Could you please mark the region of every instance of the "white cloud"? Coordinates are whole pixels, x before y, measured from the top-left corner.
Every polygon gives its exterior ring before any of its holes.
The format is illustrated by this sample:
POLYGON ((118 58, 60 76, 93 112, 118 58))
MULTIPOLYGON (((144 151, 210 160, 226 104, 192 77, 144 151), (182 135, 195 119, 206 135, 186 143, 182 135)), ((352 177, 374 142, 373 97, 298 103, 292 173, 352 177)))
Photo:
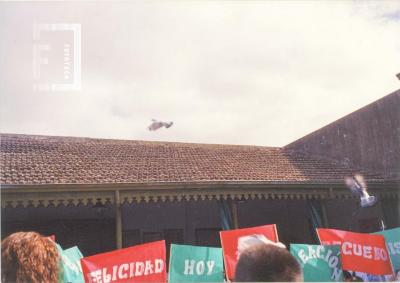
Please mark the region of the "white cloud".
POLYGON ((399 88, 395 75, 400 71, 400 25, 396 16, 400 8, 398 2, 280 1, 230 2, 226 1, 177 2, 62 3, 1 3, 0 28, 5 40, 0 43, 1 59, 0 74, 3 79, 1 87, 1 132, 9 132, 191 142, 250 144, 282 146, 399 88), (36 22, 77 22, 82 24, 82 76, 83 88, 81 92, 61 93, 32 92, 32 39, 32 23, 36 22), (145 131, 151 118, 172 120, 176 123, 171 129, 154 132, 145 131))

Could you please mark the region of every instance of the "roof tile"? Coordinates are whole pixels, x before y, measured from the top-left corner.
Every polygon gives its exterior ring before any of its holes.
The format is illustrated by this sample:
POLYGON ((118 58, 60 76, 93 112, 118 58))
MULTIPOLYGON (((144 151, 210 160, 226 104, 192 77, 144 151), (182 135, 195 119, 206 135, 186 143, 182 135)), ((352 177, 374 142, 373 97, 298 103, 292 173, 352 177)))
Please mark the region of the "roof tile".
MULTIPOLYGON (((122 183, 171 182, 192 182, 237 181, 294 182, 315 182, 331 180, 342 180, 344 176, 355 170, 341 164, 276 147, 204 144, 101 139, 10 134, 1 134, 1 184, 62 184, 69 183, 92 184, 122 183)), ((381 179, 380 176, 366 173, 368 178, 381 179)))

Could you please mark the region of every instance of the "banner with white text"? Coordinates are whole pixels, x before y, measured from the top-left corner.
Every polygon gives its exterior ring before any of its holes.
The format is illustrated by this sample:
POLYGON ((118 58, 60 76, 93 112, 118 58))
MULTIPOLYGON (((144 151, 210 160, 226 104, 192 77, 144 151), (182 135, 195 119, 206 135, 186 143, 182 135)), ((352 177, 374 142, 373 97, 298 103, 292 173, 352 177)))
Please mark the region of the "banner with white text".
POLYGON ((389 255, 384 237, 381 235, 376 235, 360 233, 331 229, 325 229, 319 228, 317 231, 318 236, 322 245, 341 245, 341 253, 343 269, 346 270, 364 272, 375 275, 383 275, 392 274, 393 272, 389 255))
POLYGON ((205 247, 171 244, 171 253, 169 267, 169 282, 224 282, 224 272, 222 252, 222 248, 209 247, 205 247))
POLYGON ((343 276, 339 245, 331 245, 331 246, 300 244, 290 244, 290 251, 295 258, 297 259, 303 270, 304 282, 339 282, 343 281, 343 276))
POLYGON ((398 271, 400 268, 400 227, 397 227, 399 228, 390 229, 374 233, 375 234, 383 235, 385 239, 390 256, 394 271, 398 271))
POLYGON ((87 283, 132 282, 166 282, 166 262, 165 264, 166 254, 165 241, 162 240, 113 251, 82 258, 81 263, 85 281, 87 283))

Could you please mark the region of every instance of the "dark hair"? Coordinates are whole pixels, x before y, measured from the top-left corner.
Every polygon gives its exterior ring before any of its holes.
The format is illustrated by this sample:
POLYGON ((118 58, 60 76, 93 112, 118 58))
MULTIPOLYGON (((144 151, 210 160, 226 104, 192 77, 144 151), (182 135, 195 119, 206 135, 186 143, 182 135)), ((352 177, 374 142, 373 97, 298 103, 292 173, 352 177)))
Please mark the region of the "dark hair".
POLYGON ((343 270, 343 278, 345 282, 364 282, 362 278, 358 276, 357 277, 354 271, 352 272, 345 270, 343 270))
POLYGON ((292 282, 297 280, 302 273, 300 265, 294 257, 285 249, 271 245, 262 244, 258 244, 248 248, 241 254, 236 268, 235 277, 235 281, 240 282, 272 282, 276 281, 285 282, 292 282))
POLYGON ((349 271, 345 270, 343 270, 343 277, 344 281, 348 281, 348 282, 352 281, 353 276, 352 275, 349 271))

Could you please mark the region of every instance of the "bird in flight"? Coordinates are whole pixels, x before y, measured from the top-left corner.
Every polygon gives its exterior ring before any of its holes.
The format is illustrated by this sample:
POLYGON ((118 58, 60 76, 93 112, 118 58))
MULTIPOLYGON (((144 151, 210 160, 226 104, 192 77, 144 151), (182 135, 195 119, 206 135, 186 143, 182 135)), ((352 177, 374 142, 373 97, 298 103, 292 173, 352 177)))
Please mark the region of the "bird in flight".
POLYGON ((169 128, 173 125, 173 123, 172 121, 168 123, 168 122, 159 121, 155 119, 152 119, 152 122, 148 128, 149 131, 153 131, 157 130, 162 127, 169 128))
POLYGON ((371 196, 368 194, 367 187, 366 183, 362 175, 358 174, 355 175, 350 177, 350 176, 345 178, 345 183, 352 193, 358 195, 360 198, 360 203, 361 207, 366 207, 374 205, 377 201, 377 199, 375 196, 371 196))

